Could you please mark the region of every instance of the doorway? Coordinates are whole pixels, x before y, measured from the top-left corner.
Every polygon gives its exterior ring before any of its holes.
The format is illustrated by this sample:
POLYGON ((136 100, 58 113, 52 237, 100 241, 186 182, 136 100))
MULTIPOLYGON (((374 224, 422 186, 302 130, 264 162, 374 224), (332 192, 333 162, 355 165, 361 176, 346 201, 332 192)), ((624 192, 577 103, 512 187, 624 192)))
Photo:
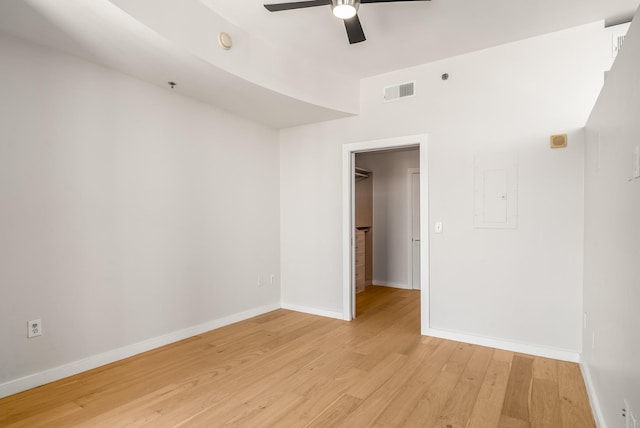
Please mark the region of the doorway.
MULTIPOLYGON (((427 135, 412 136, 347 144, 343 146, 343 292, 343 319, 352 320, 355 315, 355 270, 354 266, 355 256, 355 210, 354 205, 355 183, 354 177, 355 171, 355 153, 361 153, 413 147, 420 149, 419 168, 423 173, 416 176, 419 184, 415 189, 420 200, 416 214, 418 226, 423 226, 422 230, 428 231, 428 220, 427 141, 427 135)), ((421 291, 421 330, 423 334, 429 328, 428 303, 429 294, 428 279, 428 246, 421 243, 429 239, 425 235, 422 240, 416 241, 415 245, 419 247, 415 254, 417 267, 422 275, 415 275, 417 285, 421 291)), ((408 232, 403 232, 401 236, 408 237, 408 232)), ((409 246, 404 242, 404 248, 409 250, 409 246)), ((402 271, 407 274, 406 267, 402 271)), ((412 250, 409 254, 414 255, 412 250)))

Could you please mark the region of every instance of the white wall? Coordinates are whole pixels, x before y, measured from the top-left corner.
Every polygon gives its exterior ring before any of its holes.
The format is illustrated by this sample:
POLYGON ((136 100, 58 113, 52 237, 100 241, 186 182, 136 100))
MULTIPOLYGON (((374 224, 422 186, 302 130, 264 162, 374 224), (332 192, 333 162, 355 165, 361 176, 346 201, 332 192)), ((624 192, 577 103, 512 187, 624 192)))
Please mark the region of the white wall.
POLYGON ((637 13, 625 40, 623 48, 607 78, 605 85, 587 124, 588 143, 586 153, 585 214, 584 310, 587 315, 587 324, 583 336, 583 366, 596 411, 601 415, 602 426, 614 427, 625 426, 620 415, 624 399, 628 400, 631 409, 640 423, 640 309, 640 245, 640 179, 628 181, 632 174, 632 155, 634 148, 640 145, 640 32, 637 13))
POLYGON ((408 168, 419 168, 419 150, 403 150, 401 151, 385 151, 356 154, 356 164, 373 172, 373 283, 377 285, 383 285, 401 288, 411 288, 408 269, 409 247, 409 194, 407 172, 408 168))
POLYGON ((279 274, 279 153, 277 132, 90 63, 0 35, 0 79, 4 83, 0 107, 0 326, 0 388, 10 381, 196 325, 280 304, 279 284, 257 287, 258 277, 279 274), (27 320, 42 318, 44 336, 27 340, 27 320))
POLYGON ((430 222, 443 221, 445 233, 430 237, 430 320, 432 332, 462 333, 467 338, 497 339, 508 343, 529 345, 528 351, 575 360, 581 347, 583 210, 583 127, 601 87, 608 49, 602 47, 603 23, 596 23, 367 79, 361 85, 361 116, 281 131, 281 215, 282 299, 294 305, 343 312, 341 293, 342 266, 341 261, 341 147, 344 143, 429 133, 429 190, 430 222), (473 156, 493 152, 513 154, 519 158, 518 228, 514 230, 473 229, 473 156), (393 103, 382 102, 382 87, 415 80, 417 96, 393 103), (557 133, 569 133, 568 149, 549 150, 549 135, 557 133), (444 72, 451 76, 447 81, 440 79, 444 72))

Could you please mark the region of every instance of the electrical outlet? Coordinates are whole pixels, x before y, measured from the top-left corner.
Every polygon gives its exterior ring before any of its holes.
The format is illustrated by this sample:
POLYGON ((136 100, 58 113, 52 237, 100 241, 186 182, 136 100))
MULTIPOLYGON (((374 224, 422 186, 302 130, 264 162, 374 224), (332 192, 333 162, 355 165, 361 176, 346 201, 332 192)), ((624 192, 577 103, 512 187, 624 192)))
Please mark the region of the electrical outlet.
POLYGON ((42 334, 42 323, 41 319, 38 319, 34 320, 28 321, 28 338, 32 338, 34 337, 41 336, 42 334))
POLYGON ((270 277, 270 285, 274 285, 275 283, 276 276, 275 274, 271 274, 270 277))

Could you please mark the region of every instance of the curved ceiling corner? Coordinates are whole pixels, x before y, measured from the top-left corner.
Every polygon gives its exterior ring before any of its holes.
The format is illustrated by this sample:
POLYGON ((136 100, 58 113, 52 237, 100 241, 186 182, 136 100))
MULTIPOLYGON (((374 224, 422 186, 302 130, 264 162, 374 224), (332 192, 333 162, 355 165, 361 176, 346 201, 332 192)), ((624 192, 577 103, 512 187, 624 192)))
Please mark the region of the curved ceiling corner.
MULTIPOLYGON (((325 93, 325 98, 313 96, 313 90, 304 90, 302 78, 294 82, 280 82, 272 76, 279 77, 274 71, 259 78, 263 70, 241 70, 252 65, 249 53, 259 45, 238 32, 229 23, 221 22, 209 39, 220 50, 217 40, 218 28, 234 35, 235 48, 224 53, 233 52, 236 58, 226 62, 205 57, 196 47, 182 45, 170 31, 159 31, 131 13, 120 8, 117 1, 101 0, 84 1, 70 0, 3 0, 0 4, 0 31, 98 64, 167 89, 169 81, 177 82, 176 92, 273 128, 279 129, 350 116, 357 113, 359 90, 359 81, 344 90, 342 99, 332 100, 329 92, 325 93), (237 40, 235 34, 241 35, 237 40)), ((158 0, 149 2, 128 2, 144 4, 160 13, 172 14, 172 10, 159 3, 170 3, 158 0)), ((174 4, 197 6, 205 9, 210 16, 216 15, 196 0, 185 0, 174 4)), ((278 59, 273 61, 275 67, 284 64, 278 59)), ((313 82, 306 82, 307 86, 313 87, 313 82)))
POLYGON ((331 69, 307 56, 301 56, 292 51, 268 42, 233 24, 219 14, 205 0, 139 0, 134 2, 123 0, 108 0, 138 21, 173 43, 201 59, 227 72, 260 86, 286 96, 315 105, 356 115, 359 109, 359 78, 331 69), (218 35, 222 32, 228 33, 233 39, 233 48, 226 50, 218 43, 218 35))

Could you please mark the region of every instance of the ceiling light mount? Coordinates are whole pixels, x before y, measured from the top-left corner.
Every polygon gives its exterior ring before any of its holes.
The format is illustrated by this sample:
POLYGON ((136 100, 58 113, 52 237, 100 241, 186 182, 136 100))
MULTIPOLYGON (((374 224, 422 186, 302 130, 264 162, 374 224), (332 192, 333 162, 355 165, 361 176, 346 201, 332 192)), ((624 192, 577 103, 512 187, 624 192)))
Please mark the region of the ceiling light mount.
POLYGON ((359 6, 360 0, 332 0, 332 11, 335 16, 341 19, 348 19, 353 18, 356 14, 359 6))
POLYGON ((233 44, 232 36, 225 32, 220 32, 218 38, 219 43, 224 50, 228 50, 232 48, 233 44))

